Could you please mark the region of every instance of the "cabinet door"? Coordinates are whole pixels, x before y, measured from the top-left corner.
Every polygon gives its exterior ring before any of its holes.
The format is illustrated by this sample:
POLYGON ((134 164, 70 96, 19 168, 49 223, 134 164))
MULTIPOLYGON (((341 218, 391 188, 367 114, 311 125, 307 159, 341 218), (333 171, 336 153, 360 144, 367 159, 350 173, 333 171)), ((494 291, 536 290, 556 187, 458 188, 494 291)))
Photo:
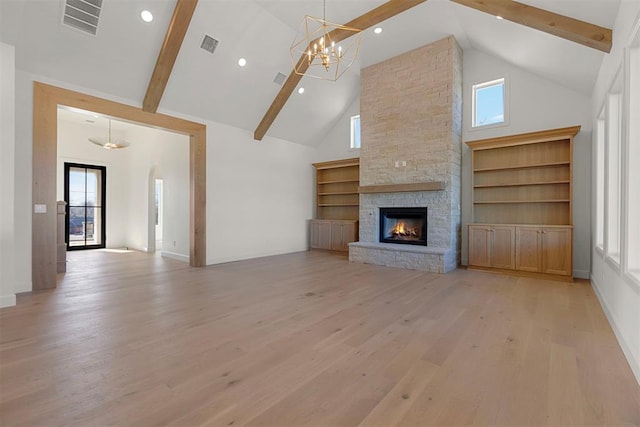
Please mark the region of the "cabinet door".
POLYGON ((572 275, 572 228, 545 228, 542 228, 542 267, 544 273, 569 276, 572 275))
POLYGON ((342 230, 344 249, 346 251, 348 251, 348 245, 349 243, 357 241, 357 223, 351 222, 345 222, 343 225, 342 230))
POLYGON ((542 271, 542 246, 541 233, 542 229, 539 227, 526 227, 518 226, 516 229, 516 270, 534 272, 538 272, 542 271))
POLYGON ((476 266, 487 267, 491 266, 490 258, 491 230, 488 226, 478 225, 469 225, 469 236, 468 241, 469 250, 468 259, 469 265, 476 266))
POLYGON ((331 249, 338 251, 344 251, 346 246, 344 242, 343 230, 344 226, 342 223, 331 223, 331 249))
POLYGON ((331 249, 331 223, 326 221, 311 221, 311 234, 310 238, 311 242, 311 248, 324 249, 331 249))
POLYGON ((515 269, 515 230, 513 226, 499 226, 495 225, 491 227, 491 240, 490 259, 491 267, 506 269, 515 269))

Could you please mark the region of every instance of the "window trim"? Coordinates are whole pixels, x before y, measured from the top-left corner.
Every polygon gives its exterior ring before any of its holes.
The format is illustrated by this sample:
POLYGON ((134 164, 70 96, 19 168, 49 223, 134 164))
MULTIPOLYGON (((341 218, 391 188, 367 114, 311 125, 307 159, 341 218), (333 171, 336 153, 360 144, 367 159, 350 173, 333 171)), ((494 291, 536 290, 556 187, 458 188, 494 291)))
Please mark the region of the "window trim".
POLYGON ((507 76, 478 83, 472 84, 471 89, 471 122, 469 130, 472 131, 483 129, 488 129, 507 126, 509 125, 509 89, 507 76), (503 87, 503 110, 504 118, 502 122, 483 125, 476 125, 476 93, 477 89, 482 89, 499 84, 502 83, 503 87))
MULTIPOLYGON (((359 146, 355 147, 354 145, 355 139, 355 128, 354 123, 356 119, 360 122, 361 127, 360 114, 358 114, 350 117, 350 147, 349 145, 350 150, 360 150, 362 141, 361 138, 361 133, 360 131, 359 142, 359 146)), ((360 130, 361 132, 361 128, 360 126, 360 130)))

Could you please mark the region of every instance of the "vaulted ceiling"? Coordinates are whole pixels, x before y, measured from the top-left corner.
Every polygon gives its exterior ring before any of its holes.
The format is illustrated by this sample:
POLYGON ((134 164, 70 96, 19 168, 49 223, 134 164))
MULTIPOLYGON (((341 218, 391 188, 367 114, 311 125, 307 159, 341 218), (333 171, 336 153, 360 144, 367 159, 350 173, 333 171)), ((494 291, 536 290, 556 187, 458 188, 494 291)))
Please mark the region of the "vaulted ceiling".
MULTIPOLYGON (((298 85, 306 87, 303 95, 294 92, 268 131, 268 135, 307 145, 317 145, 346 109, 359 96, 359 69, 453 34, 464 49, 477 49, 587 95, 591 93, 604 53, 600 51, 511 22, 447 0, 430 0, 379 24, 384 30, 378 36, 370 29, 365 32, 358 62, 336 82, 332 82, 303 78, 298 85)), ((278 72, 289 75, 293 66, 289 48, 304 14, 322 16, 322 0, 199 0, 159 106, 160 112, 172 112, 231 125, 253 132, 282 87, 272 81, 278 72), (205 33, 220 41, 213 55, 200 49, 205 33), (241 56, 247 59, 246 67, 239 67, 237 61, 241 56)), ((175 0, 104 0, 97 37, 89 36, 61 25, 62 0, 0 0, 0 41, 16 46, 16 65, 18 69, 136 103, 141 108, 175 5, 175 0), (154 19, 149 25, 141 20, 139 14, 144 8, 153 11, 154 19)), ((524 0, 526 4, 612 29, 620 0, 524 0)), ((327 20, 345 23, 383 4, 385 0, 326 0, 327 20)))

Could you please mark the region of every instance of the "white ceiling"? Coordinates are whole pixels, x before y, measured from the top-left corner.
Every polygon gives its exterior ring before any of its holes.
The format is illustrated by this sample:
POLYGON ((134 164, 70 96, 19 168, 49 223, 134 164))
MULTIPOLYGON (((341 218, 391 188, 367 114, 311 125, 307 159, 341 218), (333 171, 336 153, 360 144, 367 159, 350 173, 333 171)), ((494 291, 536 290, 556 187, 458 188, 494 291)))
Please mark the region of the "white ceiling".
MULTIPOLYGON (((173 111, 254 131, 281 87, 272 82, 278 71, 288 75, 292 67, 289 49, 304 14, 322 16, 322 0, 200 0, 160 105, 160 111, 173 111), (199 48, 205 33, 221 41, 213 55, 199 48), (236 62, 240 56, 247 58, 248 65, 241 69, 236 62)), ((293 94, 267 134, 307 145, 316 145, 359 94, 359 69, 453 34, 464 49, 477 49, 500 58, 574 90, 590 95, 604 53, 458 5, 447 0, 430 0, 383 23, 383 33, 377 36, 369 29, 363 37, 360 56, 356 64, 336 82, 303 79, 304 95, 293 94)), ((16 65, 19 69, 126 99, 141 105, 176 0, 105 0, 97 37, 89 36, 60 25, 62 0, 0 0, 0 41, 16 46, 16 65), (142 22, 138 14, 144 9, 152 10, 155 20, 148 25, 142 22)), ((609 28, 613 27, 620 0, 524 0, 529 4, 609 28)), ((343 24, 381 4, 385 0, 326 0, 326 19, 343 24)))

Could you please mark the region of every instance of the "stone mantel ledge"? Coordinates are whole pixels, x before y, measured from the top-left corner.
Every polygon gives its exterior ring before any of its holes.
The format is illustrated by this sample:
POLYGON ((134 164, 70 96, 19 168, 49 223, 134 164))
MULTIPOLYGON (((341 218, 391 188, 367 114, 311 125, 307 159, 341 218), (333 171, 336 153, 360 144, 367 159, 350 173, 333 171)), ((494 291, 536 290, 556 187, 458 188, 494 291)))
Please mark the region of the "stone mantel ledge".
POLYGON ((443 190, 447 187, 444 181, 431 181, 420 183, 398 184, 372 185, 360 186, 358 190, 360 194, 387 193, 408 192, 433 191, 438 191, 443 190))

